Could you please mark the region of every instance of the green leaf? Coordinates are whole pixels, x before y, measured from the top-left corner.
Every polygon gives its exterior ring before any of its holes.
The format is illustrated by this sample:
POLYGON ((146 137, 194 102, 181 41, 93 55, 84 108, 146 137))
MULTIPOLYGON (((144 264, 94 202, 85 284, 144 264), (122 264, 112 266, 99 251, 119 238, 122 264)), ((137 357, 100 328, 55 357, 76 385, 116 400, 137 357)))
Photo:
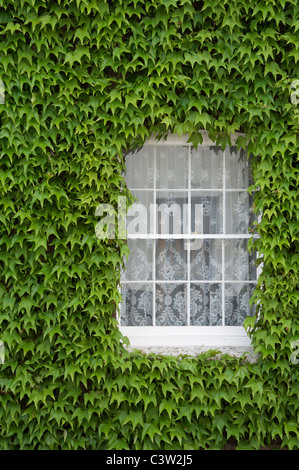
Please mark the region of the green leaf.
POLYGON ((164 411, 162 410, 166 410, 170 419, 171 419, 172 413, 175 408, 176 408, 176 404, 171 400, 163 399, 160 404, 159 407, 159 414, 160 414, 164 411))
POLYGON ((152 423, 144 423, 143 429, 142 432, 141 439, 144 440, 146 435, 148 435, 150 438, 153 443, 154 441, 154 437, 159 436, 163 435, 162 434, 160 430, 156 424, 152 423))
POLYGON ((127 417, 125 419, 123 424, 132 423, 133 427, 132 431, 133 430, 134 431, 137 426, 140 425, 143 427, 144 424, 143 415, 141 411, 132 411, 131 409, 127 417))
POLYGON ((299 437, 299 434, 298 423, 294 421, 288 421, 283 424, 285 432, 288 438, 290 437, 290 433, 295 433, 297 438, 299 437))
POLYGON ((80 64, 81 64, 82 58, 85 56, 90 59, 90 52, 88 47, 84 46, 77 46, 74 52, 70 52, 66 54, 65 59, 65 64, 68 62, 71 68, 75 62, 78 62, 80 64))

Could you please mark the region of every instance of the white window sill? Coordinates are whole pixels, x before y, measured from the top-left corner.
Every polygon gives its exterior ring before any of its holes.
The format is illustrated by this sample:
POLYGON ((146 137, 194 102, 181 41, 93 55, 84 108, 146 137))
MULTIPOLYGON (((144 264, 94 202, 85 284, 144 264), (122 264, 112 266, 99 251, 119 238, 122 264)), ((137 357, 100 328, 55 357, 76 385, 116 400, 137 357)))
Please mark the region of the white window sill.
POLYGON ((221 326, 189 327, 131 327, 119 326, 121 333, 130 339, 130 346, 125 346, 128 351, 138 350, 146 354, 168 355, 172 356, 187 355, 195 357, 200 354, 209 350, 215 350, 219 351, 213 358, 220 358, 223 354, 227 354, 231 356, 239 357, 246 353, 246 360, 251 363, 256 362, 258 356, 254 352, 250 340, 243 327, 225 327, 221 326))

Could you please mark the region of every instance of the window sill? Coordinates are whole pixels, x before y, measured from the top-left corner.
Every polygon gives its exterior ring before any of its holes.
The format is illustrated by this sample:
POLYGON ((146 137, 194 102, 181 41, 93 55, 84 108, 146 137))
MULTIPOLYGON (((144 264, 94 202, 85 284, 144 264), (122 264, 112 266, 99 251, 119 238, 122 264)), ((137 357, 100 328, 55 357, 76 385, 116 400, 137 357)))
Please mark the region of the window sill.
POLYGON ((120 326, 119 328, 122 334, 130 339, 130 343, 132 348, 149 347, 178 347, 205 347, 211 348, 220 347, 250 347, 250 340, 245 331, 244 327, 240 326, 187 326, 183 327, 179 326, 158 326, 154 327, 150 326, 120 326))

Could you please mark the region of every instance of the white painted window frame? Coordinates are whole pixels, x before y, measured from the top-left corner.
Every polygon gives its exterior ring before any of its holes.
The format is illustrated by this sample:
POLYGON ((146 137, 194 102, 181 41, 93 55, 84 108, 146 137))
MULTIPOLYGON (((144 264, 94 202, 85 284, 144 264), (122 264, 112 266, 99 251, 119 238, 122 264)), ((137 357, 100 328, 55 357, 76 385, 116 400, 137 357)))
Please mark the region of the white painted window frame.
MULTIPOLYGON (((223 346, 242 347, 250 347, 250 340, 243 326, 228 326, 224 325, 224 288, 222 288, 222 309, 223 326, 122 326, 119 320, 119 328, 122 334, 128 337, 132 348, 153 347, 219 347, 223 346)), ((164 146, 189 146, 189 159, 191 158, 191 153, 192 143, 188 143, 189 135, 178 136, 176 133, 168 136, 166 140, 157 140, 153 137, 147 140, 144 145, 164 146)), ((254 236, 251 234, 224 234, 192 234, 192 239, 248 239, 254 236)), ((188 238, 188 234, 172 234, 170 235, 156 234, 156 229, 153 234, 141 234, 127 236, 131 239, 141 238, 145 239, 149 238, 154 239, 168 238, 175 239, 184 239, 188 238)), ((215 142, 210 139, 207 131, 200 131, 204 141, 198 146, 216 146, 215 142)), ((223 221, 225 221, 225 194, 231 190, 225 188, 225 179, 224 177, 223 198, 223 221)), ((256 284, 256 280, 252 281, 229 281, 230 284, 256 284)), ((244 136, 244 134, 237 133, 231 135, 231 140, 232 146, 236 145, 236 141, 239 135, 244 136)), ((222 260, 222 281, 212 281, 224 285, 225 281, 224 270, 224 260, 222 260)), ((145 281, 153 284, 153 297, 155 302, 155 271, 153 268, 153 281, 145 281)), ((125 284, 143 284, 144 281, 132 280, 134 281, 125 281, 125 284)), ((190 269, 188 269, 188 278, 185 282, 190 290, 190 269)), ((188 201, 190 203, 191 188, 190 187, 190 176, 189 174, 188 201)), ((189 232, 191 234, 191 219, 189 210, 188 220, 189 232)), ((190 305, 187 305, 187 317, 188 323, 190 318, 190 305)), ((257 279, 261 272, 262 265, 257 267, 257 279)), ((210 281, 196 281, 196 284, 212 282, 210 281)), ((190 262, 190 251, 188 248, 188 266, 190 262)), ((171 283, 182 283, 182 281, 171 281, 171 283)), ((159 281, 159 283, 168 282, 170 281, 159 281)), ((189 160, 189 172, 191 167, 189 160)), ((232 192, 237 191, 233 188, 232 192)), ((154 195, 156 190, 154 187, 154 195)), ((225 173, 225 166, 223 170, 225 173)))

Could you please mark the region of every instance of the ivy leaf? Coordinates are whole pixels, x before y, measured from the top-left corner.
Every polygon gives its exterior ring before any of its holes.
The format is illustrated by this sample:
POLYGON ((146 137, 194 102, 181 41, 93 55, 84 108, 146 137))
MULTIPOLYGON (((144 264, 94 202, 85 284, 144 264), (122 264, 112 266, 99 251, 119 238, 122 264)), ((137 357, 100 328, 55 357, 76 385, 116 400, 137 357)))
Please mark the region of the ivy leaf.
POLYGON ((264 72, 264 76, 268 75, 270 73, 276 78, 277 75, 282 74, 281 68, 280 68, 276 62, 272 61, 270 63, 266 63, 264 72))
POLYGON ((137 426, 140 425, 143 427, 144 424, 143 415, 141 411, 133 411, 131 410, 126 418, 125 417, 124 424, 130 423, 131 422, 133 426, 133 430, 132 428, 133 432, 137 426))
POLYGON ((86 56, 90 59, 90 52, 88 47, 84 46, 77 46, 74 52, 68 52, 65 57, 65 63, 69 63, 71 68, 75 62, 78 62, 80 64, 83 57, 86 56))
POLYGON ((175 408, 175 405, 171 400, 163 399, 160 404, 159 407, 159 414, 160 414, 164 411, 162 410, 166 410, 170 419, 171 419, 172 413, 175 408))
POLYGON ((89 39, 90 41, 90 36, 89 27, 87 26, 84 28, 80 28, 76 29, 74 36, 74 38, 79 38, 80 41, 83 46, 83 44, 86 37, 88 41, 89 39))
POLYGON ((189 138, 188 142, 191 142, 193 146, 194 146, 196 150, 198 146, 200 144, 202 144, 203 140, 202 134, 199 132, 193 132, 189 138))
POLYGON ((144 440, 146 435, 148 435, 150 438, 153 443, 154 441, 154 437, 158 435, 158 436, 162 436, 162 434, 160 430, 156 424, 154 423, 144 423, 142 431, 141 439, 144 440))
POLYGON ((223 412, 225 413, 217 414, 213 417, 213 427, 217 428, 218 429, 220 433, 222 433, 224 428, 228 425, 230 418, 230 414, 227 412, 223 412))

